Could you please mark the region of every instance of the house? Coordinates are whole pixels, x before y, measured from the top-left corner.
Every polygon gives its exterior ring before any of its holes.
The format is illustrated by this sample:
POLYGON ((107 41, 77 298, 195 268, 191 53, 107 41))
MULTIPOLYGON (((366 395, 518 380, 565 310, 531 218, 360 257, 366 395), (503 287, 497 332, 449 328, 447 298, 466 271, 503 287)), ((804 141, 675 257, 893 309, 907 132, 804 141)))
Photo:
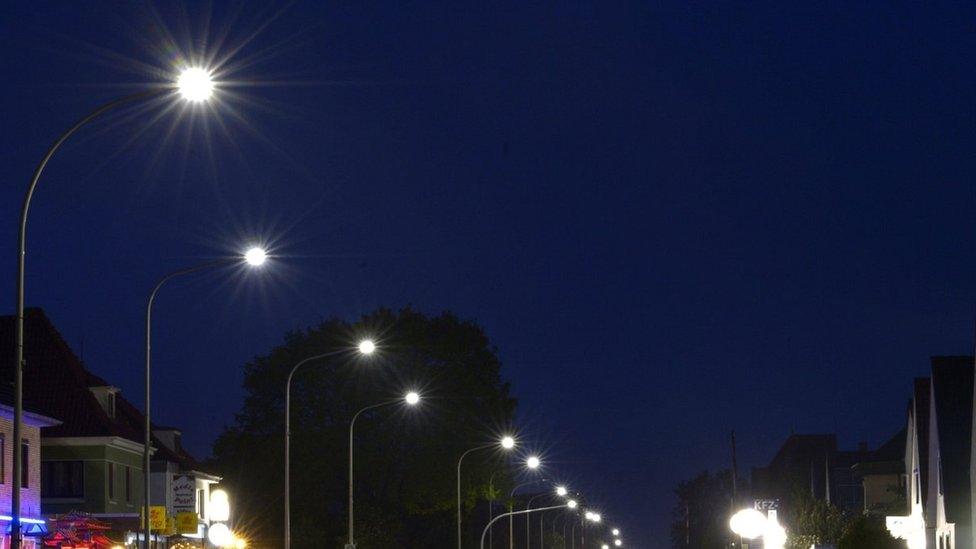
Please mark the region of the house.
MULTIPOLYGON (((55 426, 59 423, 51 418, 25 410, 23 416, 23 439, 20 449, 24 457, 21 479, 21 512, 22 530, 24 534, 22 546, 26 549, 37 549, 41 547, 39 538, 47 533, 45 521, 42 515, 41 500, 42 484, 41 480, 40 449, 41 429, 55 426)), ((9 547, 10 541, 9 527, 11 518, 11 494, 14 487, 12 476, 12 460, 16 445, 12 443, 13 439, 13 419, 14 415, 12 391, 6 384, 0 392, 0 526, 1 530, 0 547, 9 547)))
MULTIPOLYGON (((41 309, 27 309, 25 317, 25 343, 24 398, 26 406, 62 422, 47 429, 40 435, 40 513, 49 516, 76 511, 84 512, 111 525, 110 538, 127 542, 133 540, 140 528, 140 515, 144 491, 143 453, 144 449, 144 414, 122 395, 121 390, 88 370, 75 355, 41 309)), ((208 520, 204 502, 209 500, 210 486, 220 478, 207 474, 180 445, 178 429, 153 427, 149 499, 152 505, 165 505, 171 517, 181 510, 197 513, 197 529, 189 537, 202 537, 208 520), (184 493, 189 482, 193 485, 193 494, 181 494, 182 506, 176 502, 174 483, 180 480, 184 493)), ((0 316, 0 348, 10 348, 13 343, 14 318, 0 316)), ((0 355, 0 376, 13 377, 9 358, 0 355)))
POLYGON ((907 540, 910 548, 928 547, 938 549, 968 548, 973 546, 973 492, 976 488, 970 480, 974 468, 972 447, 974 438, 974 358, 970 356, 941 356, 931 358, 931 377, 915 379, 913 398, 909 404, 906 430, 905 475, 912 479, 909 485, 906 514, 888 516, 887 521, 889 531, 896 537, 907 540))

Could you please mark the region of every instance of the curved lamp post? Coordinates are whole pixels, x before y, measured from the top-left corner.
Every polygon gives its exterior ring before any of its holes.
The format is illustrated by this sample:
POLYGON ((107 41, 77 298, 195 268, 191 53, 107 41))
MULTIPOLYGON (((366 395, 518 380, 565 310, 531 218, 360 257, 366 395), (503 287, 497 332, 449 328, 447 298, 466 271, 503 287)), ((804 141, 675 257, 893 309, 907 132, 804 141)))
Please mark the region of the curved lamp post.
MULTIPOLYGON (((521 487, 541 482, 548 482, 547 478, 541 478, 521 483, 513 487, 510 493, 509 513, 507 513, 509 520, 509 548, 514 549, 514 529, 513 516, 512 512, 514 508, 514 502, 512 500, 516 491, 521 487)), ((539 468, 541 464, 540 460, 537 456, 533 455, 525 460, 526 469, 535 470, 539 468)))
POLYGON ((461 490, 461 465, 464 457, 473 452, 496 447, 496 445, 507 451, 513 449, 516 444, 515 439, 511 436, 503 436, 497 443, 487 444, 470 449, 461 454, 457 463, 457 539, 458 549, 462 549, 462 513, 461 490))
MULTIPOLYGON (((288 374, 286 385, 285 406, 285 443, 284 466, 284 545, 285 549, 290 549, 291 536, 290 529, 290 440, 291 436, 290 423, 291 382, 294 375, 300 367, 312 361, 334 356, 348 352, 347 348, 339 350, 308 357, 295 364, 288 374)), ((367 339, 360 342, 356 349, 362 355, 367 356, 372 354, 376 348, 375 343, 371 340, 367 339)))
MULTIPOLYGON (((33 173, 21 206, 18 239, 16 291, 14 370, 14 397, 13 440, 18 441, 22 439, 23 422, 24 304, 26 232, 29 209, 34 192, 46 165, 64 142, 81 128, 104 113, 117 107, 137 100, 146 99, 169 92, 169 87, 142 91, 113 100, 99 107, 81 119, 62 134, 48 149, 33 173)), ((214 88, 209 72, 200 68, 186 68, 179 77, 176 86, 180 94, 189 101, 202 101, 210 97, 214 88)), ((11 491, 11 549, 20 549, 22 539, 21 518, 21 491, 19 485, 11 491)), ((12 462, 12 476, 14 483, 19 483, 23 466, 21 452, 15 450, 12 462)))
POLYGON ((349 509, 348 512, 348 542, 344 549, 355 549, 354 534, 354 476, 353 457, 354 429, 355 423, 359 416, 364 412, 378 408, 403 402, 410 406, 416 406, 420 401, 420 396, 417 392, 411 391, 404 395, 403 399, 395 399, 364 407, 357 412, 353 417, 350 423, 349 436, 349 467, 348 490, 349 509))
POLYGON ((145 350, 145 396, 143 465, 144 469, 143 479, 144 483, 143 504, 143 523, 144 547, 148 549, 150 545, 150 466, 151 444, 151 361, 152 311, 157 293, 168 281, 176 277, 214 268, 224 267, 236 264, 242 261, 252 267, 259 267, 265 263, 267 255, 263 248, 253 247, 246 251, 241 257, 220 259, 203 263, 171 272, 158 281, 151 291, 147 302, 146 317, 145 350))
POLYGON ((480 548, 484 549, 485 545, 485 538, 493 523, 507 516, 510 518, 514 515, 529 514, 529 513, 540 512, 556 509, 574 509, 576 505, 575 500, 569 500, 566 504, 534 509, 528 509, 520 511, 512 511, 497 516, 488 523, 482 533, 480 543, 480 548))

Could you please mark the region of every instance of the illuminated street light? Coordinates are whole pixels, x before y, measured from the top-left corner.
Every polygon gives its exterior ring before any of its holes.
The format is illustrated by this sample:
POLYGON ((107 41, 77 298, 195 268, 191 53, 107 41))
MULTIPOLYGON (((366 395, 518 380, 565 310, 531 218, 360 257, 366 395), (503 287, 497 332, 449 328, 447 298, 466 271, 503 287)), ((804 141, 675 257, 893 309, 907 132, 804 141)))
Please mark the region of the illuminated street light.
MULTIPOLYGON (((264 251, 259 248, 251 248, 242 256, 220 259, 173 271, 160 279, 150 292, 147 304, 145 322, 145 364, 144 373, 145 393, 143 463, 144 471, 150 471, 151 439, 152 435, 151 420, 151 374, 152 312, 156 296, 160 289, 170 280, 177 277, 215 268, 227 267, 238 264, 242 261, 248 265, 257 266, 264 262, 264 251), (256 264, 257 256, 255 250, 260 251, 261 261, 256 264)), ((150 474, 144 474, 143 514, 146 518, 143 524, 145 547, 149 548, 150 532, 149 520, 150 508, 150 474)))
POLYGON ((610 549, 609 545, 605 543, 601 545, 601 549, 610 549))
POLYGON ((359 343, 358 348, 359 352, 364 355, 369 355, 373 353, 376 349, 376 345, 372 340, 368 339, 364 339, 359 343))
POLYGON ((183 70, 177 81, 177 88, 181 96, 185 99, 192 102, 204 102, 212 96, 214 89, 214 84, 210 72, 200 67, 191 67, 183 70))
POLYGON ((578 504, 576 500, 572 499, 571 499, 566 502, 566 506, 570 509, 574 509, 577 508, 578 504))
POLYGON ((598 513, 594 513, 593 516, 593 522, 597 523, 601 522, 602 518, 600 514, 598 513))
MULTIPOLYGON (((481 450, 494 448, 496 443, 492 443, 476 447, 468 450, 461 454, 457 463, 457 485, 457 493, 456 522, 458 549, 462 549, 462 525, 461 478, 461 465, 463 460, 469 453, 481 450)), ((502 449, 507 451, 513 449, 516 444, 514 437, 509 435, 504 435, 498 442, 502 449)))
POLYGON ((244 259, 250 266, 261 266, 266 262, 267 254, 263 248, 259 247, 252 247, 245 252, 244 259))
MULTIPOLYGON (((291 384, 293 376, 300 367, 309 362, 342 354, 349 353, 351 349, 341 349, 305 358, 294 365, 290 371, 286 381, 285 410, 285 447, 284 466, 285 470, 284 489, 284 549, 290 549, 291 536, 290 531, 290 440, 291 436, 290 425, 290 418, 291 384)), ((367 356, 374 352, 376 347, 372 340, 367 339, 360 342, 356 348, 361 356, 367 356)))
POLYGON ((208 517, 211 521, 224 522, 229 520, 230 516, 230 508, 229 499, 227 493, 223 490, 218 489, 211 492, 209 504, 207 510, 208 517))
POLYGON ((540 467, 541 463, 540 459, 536 456, 529 456, 526 461, 526 466, 530 469, 536 469, 540 467))
POLYGON ((367 411, 404 402, 411 407, 415 407, 420 402, 421 398, 419 394, 414 391, 410 391, 401 399, 390 400, 365 407, 356 412, 350 422, 349 433, 349 462, 348 485, 348 541, 346 545, 346 549, 355 549, 354 532, 354 430, 355 424, 360 415, 367 411))
POLYGON ((618 547, 622 546, 622 541, 619 539, 615 539, 614 541, 614 545, 618 547))
POLYGON ((616 537, 620 535, 620 533, 619 529, 615 528, 611 530, 612 535, 616 537))
POLYGON ((222 523, 215 523, 210 526, 207 533, 207 537, 211 544, 217 547, 225 547, 233 541, 233 535, 228 527, 222 523))
POLYGON ((564 486, 557 486, 556 491, 557 495, 561 497, 567 496, 568 492, 568 491, 566 487, 564 486))
MULTIPOLYGON (((145 89, 110 101, 96 108, 62 133, 47 150, 35 169, 28 185, 21 205, 19 221, 16 286, 13 375, 13 412, 12 440, 23 439, 23 396, 25 280, 27 229, 28 215, 36 189, 45 168, 62 145, 79 130, 105 113, 123 105, 172 93, 172 86, 145 89)), ((176 87, 179 94, 191 101, 202 101, 212 94, 214 86, 209 73, 203 69, 193 68, 185 71, 177 77, 176 87)), ((9 526, 11 532, 10 549, 20 549, 22 543, 21 490, 11 490, 10 503, 11 520, 9 526)), ((149 534, 149 492, 147 488, 142 495, 145 499, 143 522, 143 546, 148 549, 150 543, 149 534)), ((12 478, 20 478, 23 473, 23 454, 15 451, 12 458, 12 478)), ((147 485, 149 476, 147 467, 144 474, 147 485)), ((149 404, 148 398, 146 403, 147 421, 149 404)), ((151 436, 147 426, 146 437, 151 436)))

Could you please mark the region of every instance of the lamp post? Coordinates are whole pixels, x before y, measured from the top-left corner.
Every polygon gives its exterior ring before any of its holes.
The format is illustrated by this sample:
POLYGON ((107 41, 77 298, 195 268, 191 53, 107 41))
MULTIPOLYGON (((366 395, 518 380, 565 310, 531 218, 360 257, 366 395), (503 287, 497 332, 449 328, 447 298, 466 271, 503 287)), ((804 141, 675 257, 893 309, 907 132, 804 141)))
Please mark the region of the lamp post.
MULTIPOLYGON (((148 99, 169 92, 170 87, 140 91, 111 101, 97 108, 81 119, 59 136, 48 149, 35 169, 26 191, 20 211, 17 260, 14 363, 14 396, 13 441, 22 440, 23 422, 23 391, 25 280, 26 234, 29 209, 34 192, 46 165, 64 142, 81 128, 105 113, 119 106, 142 99, 148 99)), ((191 68, 183 71, 176 86, 182 96, 191 101, 203 101, 209 97, 215 87, 208 72, 203 69, 191 68)), ((21 545, 21 491, 19 486, 23 465, 21 452, 14 450, 12 462, 12 483, 15 487, 11 493, 11 549, 19 549, 21 545)))
POLYGON ((214 268, 224 267, 243 262, 253 267, 261 266, 266 261, 267 255, 263 249, 255 247, 246 251, 241 257, 220 259, 203 263, 171 272, 158 281, 150 293, 147 303, 145 333, 145 405, 144 418, 143 479, 144 483, 143 506, 143 523, 144 547, 148 549, 150 545, 150 466, 151 444, 151 363, 152 311, 157 293, 168 281, 176 277, 214 268))
POLYGON ((534 509, 528 509, 520 511, 511 511, 497 516, 488 523, 483 531, 480 542, 480 548, 484 549, 484 542, 487 534, 493 523, 507 516, 510 518, 514 515, 528 514, 535 512, 542 512, 555 509, 562 509, 567 508, 571 509, 575 508, 575 501, 570 499, 566 504, 562 505, 553 506, 534 509))
MULTIPOLYGON (((347 348, 339 350, 308 357, 295 364, 288 374, 286 385, 285 404, 285 442, 284 465, 284 549, 290 549, 291 536, 290 529, 290 441, 291 435, 290 420, 291 383, 294 375, 300 367, 312 361, 339 355, 347 352, 347 348)), ((367 339, 360 342, 357 346, 357 351, 364 356, 371 355, 377 348, 372 340, 367 339)))
POLYGON ((411 391, 404 395, 403 399, 395 399, 364 407, 357 412, 353 417, 350 423, 349 436, 349 462, 348 495, 349 504, 348 515, 348 542, 345 546, 345 549, 355 549, 354 532, 354 469, 353 465, 354 431, 355 422, 362 413, 374 409, 403 402, 410 406, 416 406, 420 401, 420 396, 417 392, 411 391))
MULTIPOLYGON (((526 545, 527 549, 531 549, 530 536, 530 517, 526 514, 526 545)), ((564 486, 559 485, 555 487, 555 494, 561 497, 566 496, 568 492, 564 486)), ((529 499, 526 505, 527 510, 531 508, 531 502, 538 498, 549 495, 548 493, 542 493, 534 496, 529 499)), ((544 513, 540 518, 540 541, 543 537, 542 522, 544 518, 544 513)))
MULTIPOLYGON (((509 548, 514 549, 514 529, 513 516, 512 512, 514 507, 514 503, 512 500, 514 497, 514 493, 521 487, 540 482, 544 482, 549 479, 541 478, 521 483, 515 486, 510 493, 509 514, 509 548)), ((525 460, 526 469, 535 470, 539 468, 541 464, 540 459, 536 456, 532 455, 525 460)))
MULTIPOLYGON (((496 447, 496 443, 476 447, 468 450, 461 454, 457 463, 457 539, 458 549, 462 549, 462 513, 461 490, 461 465, 464 457, 473 452, 496 447)), ((515 447, 515 439, 511 436, 503 436, 497 444, 504 450, 510 450, 515 447)))

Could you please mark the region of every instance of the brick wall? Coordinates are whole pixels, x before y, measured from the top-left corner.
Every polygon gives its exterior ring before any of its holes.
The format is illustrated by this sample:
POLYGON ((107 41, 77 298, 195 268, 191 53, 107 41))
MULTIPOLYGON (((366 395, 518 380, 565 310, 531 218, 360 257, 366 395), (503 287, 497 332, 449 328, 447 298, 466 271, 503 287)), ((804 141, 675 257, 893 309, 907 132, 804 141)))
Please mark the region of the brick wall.
MULTIPOLYGON (((39 427, 34 427, 24 424, 23 434, 29 445, 29 461, 27 465, 29 469, 29 488, 21 490, 21 509, 23 517, 39 517, 41 513, 40 498, 40 433, 39 427)), ((0 486, 0 514, 9 515, 11 510, 10 505, 11 492, 13 488, 12 478, 13 454, 18 445, 13 444, 13 423, 10 417, 0 417, 0 433, 4 438, 2 461, 3 477, 0 486)))

